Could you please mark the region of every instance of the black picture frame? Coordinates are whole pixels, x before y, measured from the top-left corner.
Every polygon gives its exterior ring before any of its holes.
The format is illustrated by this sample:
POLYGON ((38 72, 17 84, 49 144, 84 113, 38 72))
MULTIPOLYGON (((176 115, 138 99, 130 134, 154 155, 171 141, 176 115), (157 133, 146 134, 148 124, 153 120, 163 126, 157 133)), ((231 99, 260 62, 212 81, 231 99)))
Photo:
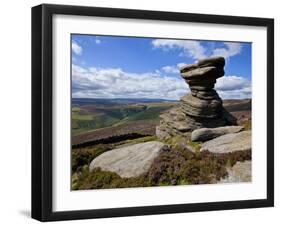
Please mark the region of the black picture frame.
POLYGON ((230 16, 196 14, 172 12, 150 11, 126 9, 73 6, 43 4, 32 8, 32 218, 43 221, 71 220, 75 219, 98 218, 130 216, 140 215, 161 214, 202 211, 221 210, 251 208, 274 206, 274 19, 230 16), (79 210, 56 212, 52 210, 52 111, 52 81, 52 19, 54 14, 74 15, 136 19, 206 23, 230 25, 242 25, 263 27, 267 27, 267 95, 267 128, 267 198, 265 199, 217 202, 186 204, 177 204, 153 206, 83 210, 79 210))

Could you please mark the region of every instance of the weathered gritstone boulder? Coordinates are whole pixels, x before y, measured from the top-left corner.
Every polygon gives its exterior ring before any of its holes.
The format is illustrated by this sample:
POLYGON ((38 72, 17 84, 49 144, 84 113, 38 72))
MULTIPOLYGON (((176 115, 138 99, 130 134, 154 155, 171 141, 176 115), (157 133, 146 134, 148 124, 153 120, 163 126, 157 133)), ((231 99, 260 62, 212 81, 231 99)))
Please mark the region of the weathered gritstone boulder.
POLYGON ((223 135, 232 133, 236 133, 241 131, 245 129, 244 128, 243 126, 223 126, 225 127, 209 128, 203 128, 194 130, 191 135, 191 141, 205 141, 210 140, 223 135))
POLYGON ((202 144, 200 151, 208 151, 217 154, 231 153, 235 152, 244 151, 251 151, 251 131, 241 131, 243 132, 234 133, 223 135, 211 140, 206 142, 202 144))
POLYGON ((247 182, 251 182, 251 169, 252 161, 246 161, 242 162, 238 162, 232 167, 227 169, 228 175, 226 178, 222 178, 219 182, 220 183, 236 183, 247 182))
POLYGON ((224 74, 224 69, 225 61, 223 57, 214 57, 198 61, 198 63, 185 66, 180 69, 181 75, 189 86, 192 93, 186 95, 181 98, 179 107, 174 108, 160 116, 161 119, 160 124, 156 129, 156 135, 161 139, 168 139, 174 136, 180 136, 189 138, 192 131, 199 128, 212 128, 231 125, 237 125, 235 118, 223 108, 221 99, 214 89, 216 79, 222 77, 224 74))
POLYGON ((161 142, 155 141, 150 141, 120 148, 111 150, 104 153, 93 159, 89 166, 90 172, 95 168, 100 167, 102 171, 107 171, 114 172, 124 178, 136 177, 148 171, 154 159, 163 151, 168 151, 169 147, 161 142))

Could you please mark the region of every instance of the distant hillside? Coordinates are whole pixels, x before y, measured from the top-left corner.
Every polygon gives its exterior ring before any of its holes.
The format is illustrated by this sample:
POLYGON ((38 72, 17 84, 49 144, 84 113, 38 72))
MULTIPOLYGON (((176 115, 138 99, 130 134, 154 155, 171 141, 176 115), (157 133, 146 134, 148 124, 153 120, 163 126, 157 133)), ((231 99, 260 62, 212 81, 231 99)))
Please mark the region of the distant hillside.
POLYGON ((251 99, 245 99, 241 100, 237 99, 230 99, 228 100, 223 100, 223 105, 227 110, 231 112, 240 111, 250 111, 252 108, 252 103, 251 99))
MULTIPOLYGON (((133 127, 135 121, 145 123, 146 121, 150 121, 150 125, 155 125, 159 123, 159 115, 178 104, 178 102, 174 101, 154 99, 96 99, 74 98, 72 104, 72 135, 75 136, 99 129, 105 128, 109 128, 113 126, 127 126, 129 123, 133 133, 137 129, 133 127)), ((236 117, 240 121, 251 119, 251 99, 246 99, 244 100, 224 100, 223 103, 224 107, 236 117)))
POLYGON ((155 102, 159 103, 166 102, 178 102, 174 100, 158 99, 139 98, 97 98, 72 98, 72 105, 78 104, 79 105, 99 104, 105 105, 120 104, 128 104, 147 103, 151 103, 155 102))
POLYGON ((104 103, 100 98, 98 101, 96 99, 88 100, 80 99, 73 104, 72 111, 72 134, 77 135, 88 131, 111 126, 115 125, 119 125, 131 122, 142 120, 159 120, 159 115, 164 111, 172 107, 177 103, 171 102, 161 100, 160 102, 154 102, 151 100, 137 99, 139 100, 133 99, 134 100, 126 99, 127 100, 122 99, 122 103, 117 103, 119 99, 110 100, 106 99, 104 103), (130 105, 129 102, 133 102, 130 105), (93 102, 97 101, 97 103, 93 102))

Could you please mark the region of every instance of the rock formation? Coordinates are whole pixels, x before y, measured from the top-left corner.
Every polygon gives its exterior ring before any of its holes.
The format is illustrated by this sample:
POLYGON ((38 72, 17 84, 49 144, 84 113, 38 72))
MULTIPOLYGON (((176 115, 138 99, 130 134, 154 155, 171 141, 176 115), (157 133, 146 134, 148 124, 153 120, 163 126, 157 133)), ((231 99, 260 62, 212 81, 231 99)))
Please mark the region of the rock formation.
POLYGON ((191 92, 181 98, 179 106, 165 113, 160 116, 161 119, 160 124, 156 129, 157 136, 161 139, 167 139, 176 136, 181 136, 189 139, 192 131, 199 128, 212 128, 230 125, 236 125, 236 119, 225 110, 222 105, 222 100, 214 89, 215 84, 217 79, 224 76, 224 69, 225 61, 223 57, 214 57, 198 61, 198 63, 185 66, 180 69, 181 75, 190 88, 191 92))

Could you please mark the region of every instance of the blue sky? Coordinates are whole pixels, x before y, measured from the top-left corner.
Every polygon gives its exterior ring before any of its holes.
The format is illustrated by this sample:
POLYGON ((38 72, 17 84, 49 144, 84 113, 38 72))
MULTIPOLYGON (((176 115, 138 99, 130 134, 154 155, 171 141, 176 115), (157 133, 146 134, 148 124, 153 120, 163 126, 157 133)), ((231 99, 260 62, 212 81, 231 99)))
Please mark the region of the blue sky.
POLYGON ((107 36, 85 35, 78 35, 72 34, 72 77, 73 97, 98 98, 151 98, 178 99, 189 91, 188 87, 178 72, 181 65, 194 63, 199 59, 212 56, 224 56, 226 59, 225 76, 217 81, 216 88, 220 95, 225 99, 233 98, 238 99, 251 97, 251 43, 243 43, 212 41, 194 40, 159 39, 155 38, 142 38, 107 36))

